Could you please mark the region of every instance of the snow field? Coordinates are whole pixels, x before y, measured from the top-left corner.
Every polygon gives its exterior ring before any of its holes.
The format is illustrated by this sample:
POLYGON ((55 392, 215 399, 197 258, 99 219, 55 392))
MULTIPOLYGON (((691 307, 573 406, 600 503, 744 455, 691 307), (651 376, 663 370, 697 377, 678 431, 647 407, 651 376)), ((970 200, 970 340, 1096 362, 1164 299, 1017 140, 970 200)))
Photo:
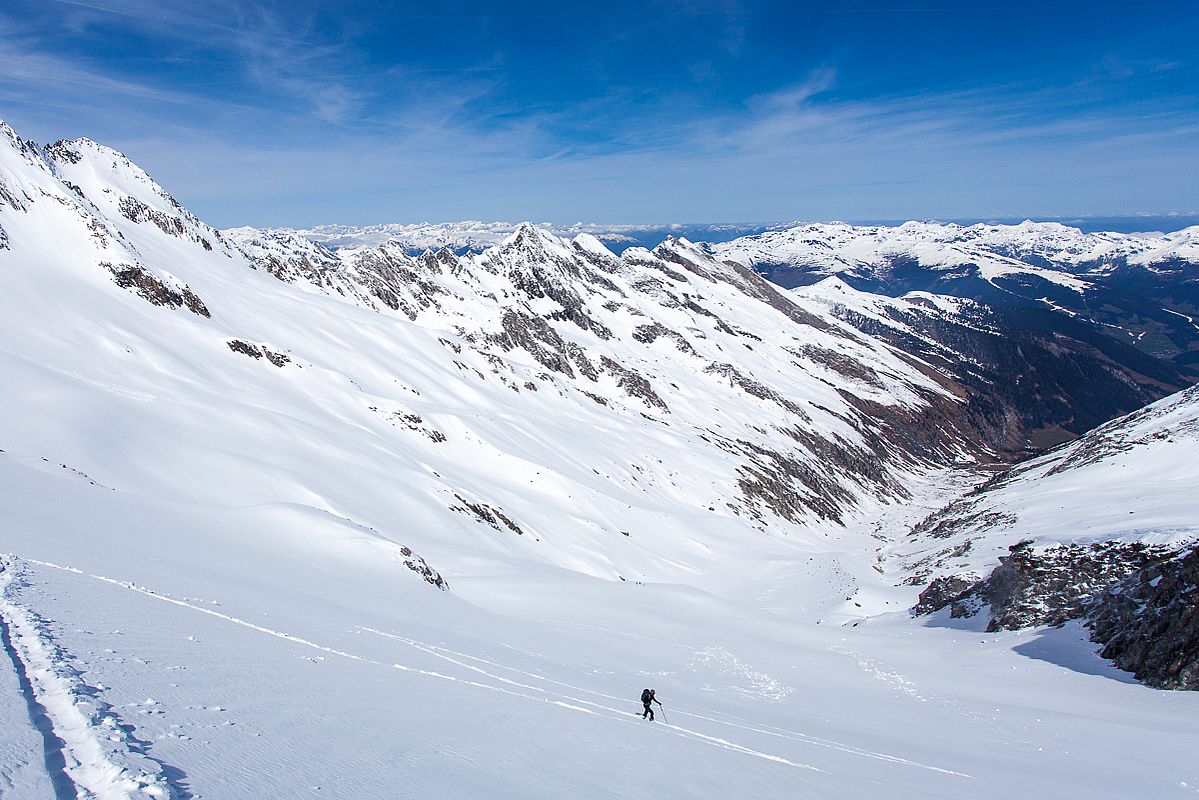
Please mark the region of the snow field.
MULTIPOLYGON (((100 800, 151 800, 169 797, 168 788, 156 765, 129 752, 127 739, 110 716, 105 715, 85 696, 89 688, 81 684, 61 652, 43 630, 44 624, 32 613, 13 602, 14 581, 19 580, 21 564, 16 558, 0 555, 0 622, 4 627, 5 647, 15 670, 24 679, 32 696, 28 698, 31 717, 41 714, 48 725, 46 760, 48 766, 57 757, 71 786, 83 796, 100 800), (140 767, 121 762, 140 761, 140 767)), ((60 794, 66 781, 60 781, 55 790, 60 794)))
POLYGON ((915 625, 901 613, 840 625, 772 613, 687 587, 602 581, 550 567, 455 578, 450 593, 439 592, 402 567, 384 565, 329 517, 292 537, 306 547, 264 547, 247 533, 267 520, 252 509, 217 513, 99 488, 62 471, 38 471, 1 456, 5 481, 31 497, 59 497, 59 504, 26 503, 6 539, 25 555, 21 604, 56 620, 52 635, 87 669, 83 677, 171 772, 178 797, 258 797, 286 786, 292 796, 423 796, 430 792, 481 792, 494 797, 678 797, 849 793, 861 797, 1039 796, 1046 792, 1093 797, 1186 796, 1172 780, 1199 785, 1186 753, 1197 738, 1193 697, 1111 680, 1082 640, 1046 647, 1061 631, 984 636, 973 631, 915 625), (644 685, 658 688, 670 724, 641 722, 637 696, 644 685), (112 518, 126 521, 120 538, 103 534, 112 518))

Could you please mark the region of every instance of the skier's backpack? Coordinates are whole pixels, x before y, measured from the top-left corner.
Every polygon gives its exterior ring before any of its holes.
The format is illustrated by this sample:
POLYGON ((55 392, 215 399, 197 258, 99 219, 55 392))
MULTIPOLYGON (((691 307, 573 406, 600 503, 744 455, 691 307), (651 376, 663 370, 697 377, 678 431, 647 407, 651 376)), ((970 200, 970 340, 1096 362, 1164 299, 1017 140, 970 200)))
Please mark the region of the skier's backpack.
POLYGON ((644 689, 640 699, 643 704, 649 704, 652 699, 652 695, 649 689, 644 689))

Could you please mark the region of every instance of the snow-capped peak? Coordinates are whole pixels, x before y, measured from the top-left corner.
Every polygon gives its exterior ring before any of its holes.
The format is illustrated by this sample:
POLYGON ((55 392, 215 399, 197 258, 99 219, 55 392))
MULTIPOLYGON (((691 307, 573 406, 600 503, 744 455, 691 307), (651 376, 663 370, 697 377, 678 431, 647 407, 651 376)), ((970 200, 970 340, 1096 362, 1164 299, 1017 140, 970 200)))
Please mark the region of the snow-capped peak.
POLYGON ((19 146, 20 139, 13 128, 4 121, 0 119, 0 138, 7 142, 9 146, 15 147, 19 146))

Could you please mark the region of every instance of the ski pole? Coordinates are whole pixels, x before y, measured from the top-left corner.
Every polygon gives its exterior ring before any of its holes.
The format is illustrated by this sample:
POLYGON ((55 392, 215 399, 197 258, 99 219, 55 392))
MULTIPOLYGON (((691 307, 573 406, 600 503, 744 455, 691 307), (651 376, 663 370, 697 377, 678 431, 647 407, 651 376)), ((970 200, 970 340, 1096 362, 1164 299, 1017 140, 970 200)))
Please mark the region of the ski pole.
POLYGON ((659 712, 662 715, 664 723, 669 724, 666 716, 664 712, 664 707, 662 707, 659 703, 660 709, 659 707, 659 712))

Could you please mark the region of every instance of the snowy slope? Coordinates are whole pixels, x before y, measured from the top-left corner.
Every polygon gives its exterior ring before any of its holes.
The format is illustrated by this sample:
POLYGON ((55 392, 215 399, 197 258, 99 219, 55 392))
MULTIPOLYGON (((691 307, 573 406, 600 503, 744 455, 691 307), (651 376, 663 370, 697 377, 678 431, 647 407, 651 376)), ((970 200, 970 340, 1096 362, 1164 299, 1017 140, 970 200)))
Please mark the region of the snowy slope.
POLYGON ((929 517, 913 532, 912 540, 896 547, 895 557, 924 581, 930 576, 957 575, 980 577, 991 571, 1016 542, 1029 542, 1037 551, 1059 546, 1112 542, 1161 546, 1175 549, 1199 539, 1199 523, 1195 518, 1195 498, 1199 490, 1199 477, 1193 468, 1199 455, 1199 387, 1193 387, 1100 427, 1081 438, 1002 473, 977 490, 929 517))
POLYGON ((427 591, 353 530, 339 540, 315 519, 285 508, 214 509, 107 491, 53 467, 43 471, 3 456, 4 482, 25 500, 6 494, 7 546, 20 551, 21 586, 6 601, 50 619, 44 636, 57 642, 62 666, 80 669, 79 702, 98 697, 142 743, 177 797, 332 796, 647 797, 843 795, 877 798, 1034 796, 1044 792, 1102 797, 1185 796, 1198 777, 1189 753, 1196 735, 1194 695, 1163 695, 1117 679, 1067 631, 1042 638, 1009 634, 984 640, 950 630, 913 628, 903 614, 852 627, 821 626, 721 600, 683 585, 597 581, 576 573, 493 561, 488 579, 461 580, 449 593, 427 591), (637 715, 636 695, 646 684, 657 688, 666 715, 650 728, 637 715), (1069 654, 1079 672, 1054 662, 1054 648, 1069 654))
POLYGON ((988 638, 914 625, 905 614, 917 589, 892 586, 875 568, 881 525, 906 529, 922 514, 951 463, 985 455, 955 413, 966 395, 953 376, 788 295, 682 239, 616 256, 589 235, 566 241, 524 224, 496 247, 468 257, 386 245, 330 250, 252 232, 216 235, 119 154, 84 140, 40 149, 0 130, 0 366, 9 390, 0 395, 0 540, 6 684, 22 691, 0 736, 0 787, 13 796, 57 795, 211 797, 673 797, 716 796, 995 797, 1079 793, 1100 798, 1194 793, 1195 696, 1158 694, 1119 679, 1073 631, 988 638), (650 684, 666 704, 664 720, 642 723, 635 697, 650 684), (936 446, 907 450, 902 431, 926 430, 936 446))

